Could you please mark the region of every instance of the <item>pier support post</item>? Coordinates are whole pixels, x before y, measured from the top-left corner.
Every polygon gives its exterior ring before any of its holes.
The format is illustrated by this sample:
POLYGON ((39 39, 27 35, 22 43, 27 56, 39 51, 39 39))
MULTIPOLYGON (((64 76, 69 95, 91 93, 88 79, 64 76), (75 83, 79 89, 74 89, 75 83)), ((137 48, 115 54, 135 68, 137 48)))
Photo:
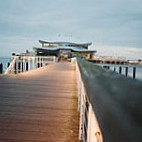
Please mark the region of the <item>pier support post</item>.
POLYGON ((136 67, 133 67, 133 79, 137 78, 136 77, 136 67))
POLYGON ((4 64, 0 63, 0 74, 4 73, 3 72, 3 65, 4 64))
POLYGON ((120 65, 119 70, 120 75, 122 72, 122 67, 120 65))
POLYGON ((114 66, 114 72, 116 72, 116 68, 114 66))
POLYGON ((104 66, 102 67, 109 70, 111 68, 108 66, 104 66))
POLYGON ((125 71, 125 75, 127 78, 128 74, 128 67, 126 67, 125 71))

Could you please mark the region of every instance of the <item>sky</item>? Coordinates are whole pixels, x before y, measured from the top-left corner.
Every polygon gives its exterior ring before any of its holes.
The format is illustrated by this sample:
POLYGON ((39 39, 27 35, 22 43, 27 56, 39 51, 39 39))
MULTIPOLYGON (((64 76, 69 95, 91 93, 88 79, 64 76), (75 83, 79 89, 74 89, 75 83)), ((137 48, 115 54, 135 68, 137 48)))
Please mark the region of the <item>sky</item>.
POLYGON ((38 40, 57 41, 68 41, 80 43, 88 42, 92 42, 90 49, 96 49, 98 55, 111 56, 126 56, 129 58, 142 58, 142 7, 141 9, 142 1, 140 0, 0 0, 0 56, 10 56, 14 52, 18 53, 25 52, 27 48, 30 52, 34 46, 38 47, 42 46, 38 42, 38 40))

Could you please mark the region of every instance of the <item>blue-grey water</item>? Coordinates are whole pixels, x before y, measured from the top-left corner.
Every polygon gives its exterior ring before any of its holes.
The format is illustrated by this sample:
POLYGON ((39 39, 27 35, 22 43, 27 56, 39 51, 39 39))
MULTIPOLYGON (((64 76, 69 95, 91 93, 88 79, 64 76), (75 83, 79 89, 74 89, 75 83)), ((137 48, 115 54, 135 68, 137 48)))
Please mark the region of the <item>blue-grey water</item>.
POLYGON ((128 75, 129 77, 133 77, 133 67, 136 67, 136 79, 141 80, 142 80, 142 66, 138 65, 122 65, 108 64, 99 64, 97 65, 105 66, 109 66, 110 68, 110 70, 114 71, 114 67, 115 68, 117 73, 119 73, 119 67, 122 67, 122 73, 120 74, 125 75, 126 69, 127 66, 128 68, 128 75))
POLYGON ((0 63, 4 64, 3 65, 3 73, 7 68, 8 62, 12 61, 11 60, 11 58, 9 57, 0 57, 0 63))

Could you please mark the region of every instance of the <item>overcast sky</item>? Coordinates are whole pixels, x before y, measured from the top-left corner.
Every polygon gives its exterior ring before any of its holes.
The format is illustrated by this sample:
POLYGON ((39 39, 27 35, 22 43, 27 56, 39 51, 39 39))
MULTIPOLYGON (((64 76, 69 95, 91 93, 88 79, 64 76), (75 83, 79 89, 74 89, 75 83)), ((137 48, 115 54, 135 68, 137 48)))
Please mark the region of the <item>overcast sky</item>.
POLYGON ((103 55, 112 55, 124 56, 126 55, 141 58, 142 54, 142 0, 0 0, 0 56, 10 56, 12 52, 25 52, 26 49, 32 50, 32 46, 40 46, 38 39, 51 41, 62 40, 82 43, 83 42, 92 42, 93 44, 91 48, 98 50, 98 54, 103 55))

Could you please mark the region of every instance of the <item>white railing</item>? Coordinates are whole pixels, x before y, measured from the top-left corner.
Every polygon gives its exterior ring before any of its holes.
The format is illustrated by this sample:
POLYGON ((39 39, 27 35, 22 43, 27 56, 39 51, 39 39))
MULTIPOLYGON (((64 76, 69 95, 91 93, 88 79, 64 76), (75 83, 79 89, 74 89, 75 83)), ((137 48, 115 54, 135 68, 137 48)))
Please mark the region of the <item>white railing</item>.
POLYGON ((13 56, 13 58, 8 68, 6 69, 5 74, 9 74, 13 72, 14 65, 16 64, 16 60, 18 59, 18 56, 13 56))
POLYGON ((49 64, 57 62, 57 58, 54 56, 26 56, 21 55, 17 56, 13 56, 12 58, 12 61, 9 66, 5 72, 5 74, 16 73, 24 72, 30 70, 45 66, 49 64))
POLYGON ((102 133, 101 133, 99 125, 96 118, 94 110, 92 109, 92 105, 89 100, 87 96, 83 81, 82 80, 82 79, 79 68, 77 62, 76 63, 77 80, 78 96, 78 109, 80 117, 79 130, 79 140, 82 140, 84 142, 103 142, 103 140, 102 133))

